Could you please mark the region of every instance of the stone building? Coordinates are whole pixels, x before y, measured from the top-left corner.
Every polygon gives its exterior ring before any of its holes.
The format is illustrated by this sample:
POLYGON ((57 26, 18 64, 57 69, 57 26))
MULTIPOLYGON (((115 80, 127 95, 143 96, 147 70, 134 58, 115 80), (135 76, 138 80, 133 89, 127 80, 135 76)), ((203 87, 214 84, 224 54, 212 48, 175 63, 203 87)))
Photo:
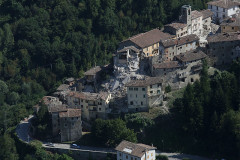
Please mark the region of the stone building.
POLYGON ((236 49, 236 47, 240 45, 240 33, 236 32, 231 32, 233 33, 221 33, 210 36, 207 38, 208 42, 208 43, 206 46, 207 54, 209 57, 211 61, 210 60, 210 65, 222 65, 231 63, 233 60, 237 59, 238 55, 238 53, 234 51, 232 51, 236 49))
POLYGON ((212 14, 210 10, 197 11, 197 10, 192 11, 190 5, 183 5, 181 9, 181 14, 178 21, 164 26, 164 31, 169 33, 173 35, 177 38, 192 34, 197 34, 195 35, 201 36, 205 30, 210 31, 211 28, 212 14))
POLYGON ((177 22, 173 22, 173 23, 165 25, 164 28, 164 32, 167 32, 173 35, 177 38, 188 35, 188 29, 187 24, 177 22))
POLYGON ((160 63, 153 64, 151 68, 151 72, 152 76, 159 77, 163 78, 163 84, 170 84, 175 88, 179 87, 183 87, 187 85, 189 83, 195 82, 199 78, 199 74, 202 68, 202 60, 206 58, 207 56, 206 54, 199 50, 193 50, 195 51, 190 51, 183 54, 178 55, 174 56, 174 61, 172 61, 160 63))
POLYGON ((217 22, 221 22, 220 23, 226 18, 231 17, 239 13, 239 9, 240 3, 238 2, 233 1, 229 0, 215 0, 217 1, 212 1, 207 3, 208 5, 208 9, 209 9, 214 13, 213 17, 213 21, 217 22))
POLYGON ((151 146, 143 144, 138 143, 138 144, 130 142, 123 140, 115 149, 117 152, 117 160, 156 160, 156 156, 155 153, 156 147, 151 146))
POLYGON ((223 20, 224 21, 220 24, 221 28, 221 33, 235 32, 240 31, 240 17, 237 16, 237 17, 230 18, 223 20))
POLYGON ((85 120, 92 120, 98 118, 106 119, 107 118, 107 114, 110 112, 109 103, 111 98, 111 94, 106 92, 95 93, 83 92, 70 92, 67 96, 67 104, 71 107, 69 108, 74 108, 81 109, 82 111, 82 118, 85 120))
POLYGON ((193 50, 197 48, 198 46, 199 37, 193 34, 192 34, 190 35, 186 35, 188 36, 181 37, 177 39, 170 39, 161 41, 159 46, 160 54, 160 59, 161 57, 163 61, 172 61, 174 57, 174 56, 185 53, 185 52, 193 50))
POLYGON ((125 85, 127 88, 128 107, 128 111, 131 112, 135 112, 148 111, 150 107, 157 106, 161 104, 163 99, 162 83, 162 79, 159 77, 148 77, 142 80, 133 80, 125 85))
POLYGON ((61 142, 70 141, 75 141, 81 138, 82 134, 82 128, 81 113, 81 109, 66 109, 68 110, 59 112, 60 128, 61 142))
MULTIPOLYGON (((138 49, 141 57, 149 57, 154 56, 159 54, 158 47, 159 49, 159 41, 166 39, 173 37, 172 36, 159 30, 160 29, 154 29, 147 32, 139 34, 129 38, 128 39, 121 42, 118 47, 117 52, 124 49, 124 48, 132 46, 138 49)), ((121 59, 124 60, 123 56, 121 59)), ((126 48, 125 52, 127 50, 126 48)), ((125 60, 127 58, 126 56, 125 60)))

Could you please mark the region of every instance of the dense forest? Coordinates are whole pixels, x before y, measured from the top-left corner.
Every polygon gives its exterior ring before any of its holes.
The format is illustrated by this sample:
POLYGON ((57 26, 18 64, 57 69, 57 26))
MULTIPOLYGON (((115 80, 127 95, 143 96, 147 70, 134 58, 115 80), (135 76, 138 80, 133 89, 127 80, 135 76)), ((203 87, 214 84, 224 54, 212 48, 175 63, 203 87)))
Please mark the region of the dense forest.
MULTIPOLYGON (((144 32, 157 27, 161 27, 165 24, 177 19, 182 4, 191 4, 193 9, 205 9, 207 0, 53 0, 49 1, 45 0, 0 0, 0 137, 1 142, 14 137, 8 136, 8 129, 16 125, 23 118, 32 113, 32 106, 36 104, 42 96, 51 93, 62 81, 66 77, 81 77, 84 71, 95 65, 101 65, 110 63, 112 54, 114 53, 119 42, 137 33, 144 32)), ((17 157, 12 159, 18 159, 19 150, 14 148, 14 140, 11 146, 6 144, 6 148, 0 148, 0 159, 9 159, 1 154, 6 152, 2 149, 10 149, 9 156, 17 157)), ((220 119, 220 113, 216 112, 216 114, 220 119)))

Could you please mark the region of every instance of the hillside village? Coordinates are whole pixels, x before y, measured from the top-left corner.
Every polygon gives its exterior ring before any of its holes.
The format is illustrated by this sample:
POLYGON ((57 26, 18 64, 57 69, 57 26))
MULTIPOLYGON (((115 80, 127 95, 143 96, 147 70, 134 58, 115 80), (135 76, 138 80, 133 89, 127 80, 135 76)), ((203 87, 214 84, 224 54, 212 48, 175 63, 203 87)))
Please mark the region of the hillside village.
MULTIPOLYGON (((38 112, 42 104, 46 105, 51 118, 52 130, 52 140, 60 142, 75 141, 82 137, 82 131, 89 131, 91 128, 91 122, 97 118, 106 119, 113 117, 122 113, 147 112, 153 107, 165 107, 163 103, 165 95, 165 88, 168 86, 175 90, 185 87, 188 83, 192 83, 199 79, 204 59, 210 66, 217 67, 231 63, 232 61, 240 58, 240 18, 238 14, 240 10, 240 2, 228 1, 227 2, 220 0, 209 2, 207 10, 198 11, 192 10, 190 5, 185 5, 181 7, 181 14, 177 20, 164 26, 164 28, 156 28, 146 32, 135 35, 119 43, 117 50, 113 55, 113 63, 103 66, 96 66, 85 72, 83 78, 78 79, 70 78, 66 79, 64 84, 60 85, 52 95, 43 97, 41 101, 34 107, 34 111, 38 112)), ((118 151, 125 150, 120 146, 128 145, 128 142, 123 142, 117 147, 118 151)), ((117 156, 123 156, 120 152, 117 156)), ((148 146, 152 150, 154 147, 148 146)))

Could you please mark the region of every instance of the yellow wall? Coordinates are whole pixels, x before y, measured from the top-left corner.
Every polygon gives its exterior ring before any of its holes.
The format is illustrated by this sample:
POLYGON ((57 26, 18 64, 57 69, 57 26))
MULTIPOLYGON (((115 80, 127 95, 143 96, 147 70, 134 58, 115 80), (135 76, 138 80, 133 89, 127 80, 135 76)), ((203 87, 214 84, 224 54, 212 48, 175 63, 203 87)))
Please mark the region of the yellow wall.
POLYGON ((240 27, 238 26, 233 26, 235 27, 229 26, 225 26, 221 25, 221 32, 224 33, 231 32, 235 32, 240 31, 240 27))
POLYGON ((155 55, 151 53, 156 49, 159 49, 159 43, 156 43, 143 49, 143 53, 144 52, 146 57, 156 56, 155 55))

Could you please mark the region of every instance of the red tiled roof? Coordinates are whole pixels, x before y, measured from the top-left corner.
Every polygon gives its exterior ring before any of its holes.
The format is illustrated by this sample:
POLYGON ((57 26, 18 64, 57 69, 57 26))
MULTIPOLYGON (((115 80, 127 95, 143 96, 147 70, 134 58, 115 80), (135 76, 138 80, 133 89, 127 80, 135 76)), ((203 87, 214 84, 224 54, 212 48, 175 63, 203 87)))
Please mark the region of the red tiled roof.
POLYGON ((148 32, 142 33, 139 34, 129 38, 129 39, 123 41, 122 43, 126 42, 127 41, 131 41, 140 47, 143 48, 150 46, 159 42, 162 40, 167 39, 173 37, 173 36, 167 33, 165 33, 161 31, 158 29, 154 29, 149 31, 148 32))
POLYGON ((133 86, 138 87, 144 87, 160 83, 164 82, 163 81, 161 78, 157 77, 147 77, 146 79, 142 80, 133 80, 126 84, 125 86, 128 87, 135 87, 133 86))
POLYGON ((134 156, 141 158, 145 153, 146 151, 151 150, 155 150, 156 148, 157 147, 153 147, 148 145, 142 144, 138 144, 130 142, 123 140, 125 141, 123 141, 114 149, 116 150, 120 152, 121 152, 134 156))
POLYGON ((195 51, 191 51, 184 54, 182 54, 175 56, 177 59, 183 62, 188 62, 196 60, 200 60, 206 58, 207 56, 206 54, 199 50, 197 51, 196 49, 195 51))
POLYGON ((80 117, 81 115, 81 109, 67 109, 67 111, 60 112, 59 115, 60 118, 64 118, 67 117, 65 118, 70 117, 80 117))

